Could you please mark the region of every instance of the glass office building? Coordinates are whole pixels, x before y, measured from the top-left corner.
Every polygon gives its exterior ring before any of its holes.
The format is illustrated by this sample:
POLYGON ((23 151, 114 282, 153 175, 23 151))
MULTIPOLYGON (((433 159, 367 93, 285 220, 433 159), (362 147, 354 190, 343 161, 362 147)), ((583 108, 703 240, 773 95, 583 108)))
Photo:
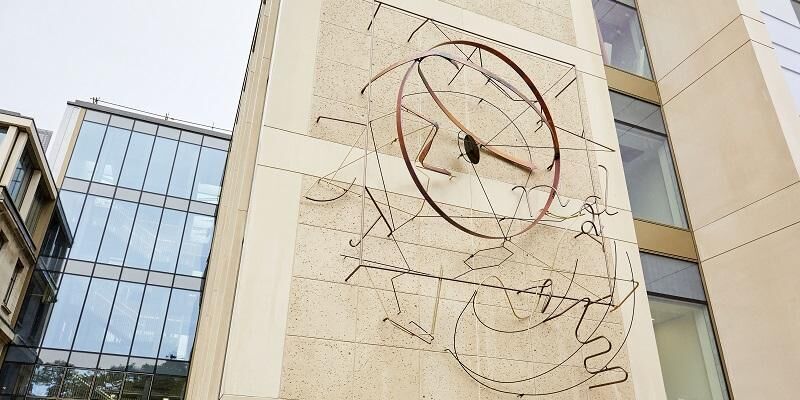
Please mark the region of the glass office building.
POLYGON ((63 211, 75 241, 63 261, 63 272, 56 273, 57 297, 45 308, 36 306, 42 299, 30 293, 27 300, 38 324, 22 341, 8 350, 0 375, 1 398, 110 399, 181 399, 184 394, 222 181, 229 145, 229 135, 152 119, 85 103, 72 104, 82 117, 77 134, 71 141, 65 162, 66 169, 60 192, 63 211))

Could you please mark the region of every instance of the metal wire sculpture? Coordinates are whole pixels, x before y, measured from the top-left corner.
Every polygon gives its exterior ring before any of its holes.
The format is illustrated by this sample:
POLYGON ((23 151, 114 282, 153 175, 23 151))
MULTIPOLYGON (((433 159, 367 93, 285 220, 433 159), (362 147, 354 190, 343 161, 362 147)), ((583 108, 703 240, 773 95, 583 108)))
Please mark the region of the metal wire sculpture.
MULTIPOLYGON (((546 396, 585 386, 590 390, 627 381, 628 373, 624 366, 614 364, 630 334, 638 286, 627 251, 628 272, 620 271, 617 244, 605 237, 602 220, 618 214, 607 206, 607 193, 589 195, 581 202, 558 192, 562 173, 562 151, 600 152, 614 150, 586 136, 558 125, 544 98, 558 86, 555 99, 578 84, 576 76, 563 85, 563 81, 576 70, 572 67, 544 91, 540 91, 526 72, 509 56, 481 40, 451 39, 435 20, 426 17, 408 37, 407 43, 427 25, 442 33, 445 41, 386 66, 368 80, 360 94, 370 96, 368 88, 405 66, 399 82, 393 110, 362 122, 329 115, 318 115, 315 121, 359 127, 361 132, 340 164, 311 187, 304 197, 316 206, 326 206, 355 197, 362 200, 362 232, 344 248, 359 248, 358 256, 342 252, 343 259, 356 265, 343 279, 351 283, 360 273, 374 286, 375 275, 388 277, 397 312, 393 313, 382 304, 385 323, 428 346, 448 345, 442 350, 451 356, 456 366, 484 388, 521 397, 546 396), (576 343, 572 352, 545 369, 519 378, 500 377, 476 367, 465 354, 463 329, 470 322, 492 335, 526 334, 571 321, 575 328, 558 334, 576 343), (418 266, 405 255, 411 243, 397 238, 414 225, 431 220, 443 220, 447 225, 478 240, 479 246, 464 258, 460 270, 452 271, 457 265, 441 266, 438 272, 418 266), (393 204, 382 164, 389 156, 382 153, 397 144, 403 164, 421 198, 418 206, 406 207, 393 204), (401 279, 429 280, 437 283, 430 324, 421 322, 421 316, 408 315, 400 300, 398 285, 401 279), (473 215, 457 215, 440 195, 449 181, 440 179, 471 179, 479 187, 484 210, 473 215), (571 269, 559 269, 554 263, 566 241, 596 245, 604 256, 605 275, 582 271, 578 254, 571 269), (440 335, 436 332, 443 286, 447 284, 473 287, 457 316, 453 330, 440 335), (490 137, 461 119, 448 100, 473 103, 500 116, 503 122, 490 137), (518 258, 532 260, 551 277, 506 284, 500 274, 504 267, 518 258), (544 261, 529 244, 534 227, 544 224, 561 229, 552 262, 544 261), (544 390, 532 384, 571 366, 577 356, 586 376, 544 390), (486 187, 498 165, 486 161, 485 154, 510 166, 520 181, 504 191, 486 187), (365 257, 364 242, 378 236, 382 230, 400 264, 365 257), (603 329, 609 317, 627 303, 631 304, 627 329, 616 344, 603 329), (511 323, 497 323, 497 312, 487 313, 483 298, 488 292, 502 293, 504 313, 508 313, 511 323), (491 92, 470 93, 457 84, 469 70, 485 79, 484 87, 491 92), (395 138, 379 145, 375 133, 375 124, 394 115, 395 138), (431 161, 432 153, 454 141, 457 148, 441 150, 438 161, 458 159, 457 169, 431 161), (437 87, 434 76, 443 79, 444 64, 455 69, 445 88, 437 87), (368 163, 373 162, 380 183, 371 187, 366 182, 368 163), (539 120, 524 127, 519 117, 531 109, 539 120), (561 147, 559 134, 584 143, 577 147, 561 147), (346 176, 345 169, 363 164, 364 176, 346 176), (516 117, 499 100, 524 107, 516 117), (597 293, 587 287, 586 280, 602 283, 603 292, 597 293), (547 143, 528 143, 532 135, 545 135, 547 143), (515 200, 499 212, 499 198, 515 200), (351 155, 363 139, 363 157, 351 155), (497 139, 503 135, 514 138, 506 144, 497 139), (542 175, 549 177, 547 183, 533 182, 542 175), (434 103, 427 108, 414 107, 425 101, 434 103), (495 221, 492 227, 480 226, 485 221, 495 221), (328 197, 310 192, 329 191, 328 197), (368 207, 375 219, 366 218, 368 207), (490 65, 506 74, 490 71, 490 65), (549 152, 545 162, 540 151, 549 152), (524 83, 519 88, 512 80, 524 83)), ((366 30, 373 31, 376 17, 385 4, 379 3, 366 30)), ((608 170, 602 165, 587 163, 605 174, 605 191, 608 187, 608 170)))

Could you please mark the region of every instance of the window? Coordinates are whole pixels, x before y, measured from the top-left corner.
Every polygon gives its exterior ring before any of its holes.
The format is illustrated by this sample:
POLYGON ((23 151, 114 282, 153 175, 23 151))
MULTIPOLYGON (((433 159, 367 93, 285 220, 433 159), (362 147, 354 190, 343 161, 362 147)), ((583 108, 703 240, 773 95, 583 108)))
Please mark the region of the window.
POLYGON ((128 245, 128 249, 125 261, 126 266, 144 269, 148 269, 150 264, 159 224, 161 217, 162 209, 156 207, 144 205, 139 205, 132 233, 128 245))
POLYGON ((165 194, 168 186, 170 175, 167 171, 171 171, 178 142, 160 137, 155 139, 155 143, 153 149, 144 184, 144 190, 149 192, 165 194))
POLYGON ((668 399, 693 399, 728 400, 728 395, 720 360, 697 264, 665 257, 642 253, 642 262, 657 345, 667 395, 668 399))
POLYGON ((112 199, 94 196, 87 196, 84 208, 80 218, 75 236, 70 258, 87 261, 95 261, 111 205, 112 199))
POLYGON ((134 338, 131 355, 145 357, 156 357, 164 323, 164 318, 169 300, 170 289, 156 286, 147 286, 143 300, 134 338))
POLYGON ((53 309, 43 343, 44 347, 63 349, 69 349, 72 343, 73 337, 77 328, 79 318, 89 284, 89 277, 69 275, 64 275, 59 288, 58 299, 53 309))
POLYGON ((86 195, 82 193, 80 193, 62 190, 59 195, 62 206, 71 231, 74 235, 75 234, 83 206, 86 195))
POLYGON ((4 140, 7 135, 8 127, 6 126, 0 126, 0 144, 4 140))
POLYGON ((170 180, 168 194, 175 197, 190 198, 195 172, 200 151, 200 146, 192 144, 181 142, 178 147, 172 172, 172 176, 170 180))
POLYGON ((124 201, 114 200, 105 229, 97 261, 115 265, 122 265, 125 257, 125 253, 130 237, 136 211, 136 204, 124 201))
POLYGON ((101 348, 117 285, 117 281, 96 278, 92 280, 84 305, 73 347, 74 350, 99 352, 101 348))
POLYGON ((225 164, 227 154, 223 151, 204 147, 201 151, 192 196, 193 200, 216 204, 218 203, 221 189, 221 185, 225 164))
POLYGON ((686 229, 687 224, 660 107, 611 91, 611 100, 626 180, 633 214, 635 218, 686 229))
POLYGON ((159 353, 159 357, 163 359, 176 360, 188 360, 191 353, 199 310, 200 292, 174 289, 172 294, 164 328, 163 337, 159 353))
POLYGON ((24 269, 24 267, 20 261, 18 260, 15 266, 11 277, 7 287, 5 295, 3 301, 3 306, 8 306, 10 300, 18 279, 20 275, 24 269))
POLYGON ((791 4, 794 9, 794 10, 797 15, 799 22, 800 20, 800 0, 791 0, 791 4))
POLYGON ((8 242, 8 240, 4 232, 0 231, 0 251, 2 251, 2 250, 8 242))
POLYGON ((601 51, 606 64, 619 69, 652 80, 652 74, 637 11, 634 0, 592 0, 598 25, 601 44, 601 51))
POLYGON ((189 214, 183 236, 183 242, 180 248, 180 255, 178 263, 177 273, 187 275, 202 277, 204 274, 209 254, 214 227, 214 217, 193 214, 189 214))
POLYGON ((23 200, 32 176, 34 169, 34 167, 32 159, 26 147, 17 163, 16 168, 7 189, 15 204, 18 209, 21 208, 23 200))
POLYGON ((95 166, 106 129, 105 125, 87 121, 84 121, 81 127, 78 138, 75 145, 67 171, 67 176, 80 179, 90 180, 93 174, 95 166))
POLYGON ((139 307, 141 302, 144 289, 144 285, 125 282, 120 282, 105 339, 105 343, 103 349, 104 353, 120 354, 127 355, 130 349, 133 339, 139 307))
POLYGON ((162 214, 160 226, 151 265, 151 269, 164 272, 174 272, 177 262, 184 225, 186 218, 186 213, 169 209, 165 209, 162 214))
POLYGON ((138 132, 134 132, 131 137, 121 174, 119 181, 119 186, 140 190, 142 188, 152 147, 154 140, 154 136, 143 134, 138 132))
POLYGON ((101 150, 97 159, 97 163, 93 177, 93 181, 113 185, 117 184, 131 131, 110 126, 107 129, 101 150))

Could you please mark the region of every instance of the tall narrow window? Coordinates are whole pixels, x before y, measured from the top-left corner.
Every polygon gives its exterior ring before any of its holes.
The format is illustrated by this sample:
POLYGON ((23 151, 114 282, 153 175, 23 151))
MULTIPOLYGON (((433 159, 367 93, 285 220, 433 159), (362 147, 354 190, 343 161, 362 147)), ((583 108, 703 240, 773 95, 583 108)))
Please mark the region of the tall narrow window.
POLYGON ((598 25, 601 44, 601 50, 606 64, 616 68, 652 80, 652 74, 637 11, 634 0, 592 0, 598 25))
POLYGON ((24 267, 20 261, 18 260, 16 264, 13 272, 7 287, 5 295, 3 301, 3 306, 8 306, 10 299, 20 275, 24 269, 24 267))
POLYGON ((8 191, 18 209, 22 206, 22 203, 34 169, 32 159, 29 153, 26 149, 22 154, 17 164, 13 175, 8 187, 8 191))
POLYGON ((117 184, 130 135, 130 131, 128 130, 115 127, 108 127, 102 147, 97 160, 97 165, 94 171, 93 180, 98 182, 115 185, 117 184))
POLYGON ((791 4, 798 18, 798 21, 800 21, 800 0, 791 0, 791 4))
POLYGON ((728 395, 705 297, 698 266, 690 262, 650 254, 642 253, 642 263, 662 371, 668 399, 694 399, 727 400, 728 395))
POLYGON ((616 92, 611 92, 612 105, 626 180, 633 214, 635 218, 686 229, 687 223, 679 190, 660 107, 616 92))
POLYGON ((8 240, 4 232, 0 231, 0 251, 2 251, 2 250, 8 242, 8 240))

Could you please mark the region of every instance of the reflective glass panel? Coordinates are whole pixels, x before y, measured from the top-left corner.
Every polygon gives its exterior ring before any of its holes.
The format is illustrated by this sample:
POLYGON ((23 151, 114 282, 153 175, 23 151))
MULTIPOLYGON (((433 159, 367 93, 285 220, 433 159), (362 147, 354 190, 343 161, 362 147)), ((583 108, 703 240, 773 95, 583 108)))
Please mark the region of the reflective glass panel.
POLYGON ((34 168, 33 162, 28 150, 26 148, 18 161, 11 179, 7 187, 9 193, 18 209, 21 208, 23 200, 32 176, 34 168))
POLYGON ((94 261, 96 257, 111 204, 111 199, 94 196, 89 195, 87 198, 74 239, 73 246, 70 254, 70 258, 79 260, 94 261))
POLYGON ((173 161, 174 161, 177 142, 173 140, 157 137, 155 141, 146 176, 143 190, 156 193, 165 194, 168 186, 170 174, 167 172, 172 170, 173 161))
POLYGON ((35 367, 33 376, 31 380, 30 388, 28 394, 41 397, 56 397, 59 393, 59 389, 64 373, 64 367, 41 365, 35 367))
POLYGON ((63 190, 60 193, 60 198, 66 218, 69 224, 70 229, 73 234, 75 233, 83 205, 84 200, 86 196, 85 194, 63 190))
POLYGON ((124 258, 136 212, 136 204, 124 201, 114 200, 108 219, 106 226, 97 260, 98 262, 117 265, 122 265, 124 258))
POLYGON ((131 131, 110 126, 107 130, 105 136, 94 173, 93 181, 113 185, 117 184, 131 131))
POLYGON ((170 181, 168 193, 171 196, 185 198, 189 198, 191 192, 200 149, 197 145, 181 142, 178 147, 170 181))
POLYGON ((652 80, 652 75, 637 11, 633 6, 633 0, 592 0, 598 24, 601 43, 601 50, 606 64, 625 71, 652 80))
POLYGON ((170 289, 161 287, 151 286, 147 286, 142 304, 131 353, 132 355, 146 357, 155 357, 157 353, 164 322, 164 318, 169 300, 169 295, 170 289))
POLYGON ((113 400, 119 398, 123 383, 124 374, 120 372, 104 371, 98 371, 95 380, 94 388, 92 391, 91 400, 113 400))
POLYGON ((681 297, 701 301, 706 300, 698 265, 696 263, 640 252, 646 286, 648 292, 681 297))
POLYGON ((214 227, 214 217, 193 214, 189 214, 187 218, 186 226, 181 247, 177 273, 187 275, 200 277, 204 274, 207 263, 214 227))
POLYGON ((151 391, 151 399, 156 400, 170 400, 179 399, 182 397, 186 380, 186 378, 165 376, 155 376, 153 380, 151 391))
POLYGON ((706 305, 665 299, 650 295, 649 299, 660 362, 668 399, 696 399, 727 400, 728 396, 706 305))
POLYGON ((205 147, 201 151, 192 195, 192 199, 209 203, 218 204, 222 179, 224 172, 225 164, 227 153, 223 151, 205 147))
POLYGON ((73 347, 74 350, 85 351, 99 352, 101 348, 106 327, 113 302, 117 281, 96 278, 92 280, 86 300, 73 347))
POLYGON ((200 293, 192 291, 173 289, 169 309, 167 315, 159 357, 164 359, 175 360, 188 360, 191 353, 199 309, 200 293))
POLYGON ((51 315, 43 344, 46 347, 66 349, 70 349, 77 325, 83 303, 89 283, 89 277, 69 275, 64 275, 62 279, 58 294, 58 301, 56 302, 51 315))
POLYGON ((159 223, 161 217, 162 209, 157 207, 140 204, 137 213, 128 247, 125 263, 126 266, 145 269, 148 269, 152 255, 159 223))
POLYGON ((123 400, 144 400, 148 398, 152 381, 152 375, 136 374, 132 374, 126 374, 123 389, 123 400))
POLYGON ((186 213, 174 210, 164 209, 162 216, 153 258, 151 265, 151 269, 165 272, 174 272, 179 253, 181 238, 186 218, 186 213))
POLYGON ((140 190, 143 184, 154 140, 153 136, 135 132, 132 133, 121 174, 119 181, 119 186, 140 190))
POLYGON ((87 121, 83 121, 80 132, 73 151, 67 172, 67 176, 86 180, 90 180, 93 174, 95 166, 102 142, 106 126, 92 122, 87 121))
POLYGON ((94 376, 94 371, 86 369, 68 369, 65 374, 61 389, 60 397, 67 399, 88 399, 94 376))
POLYGON ((633 214, 635 218, 683 228, 688 227, 680 194, 662 117, 660 107, 611 91, 611 97, 621 155, 633 214))
POLYGON ((800 21, 800 0, 792 0, 791 3, 791 4, 793 7, 799 21, 800 21))
POLYGON ((117 292, 105 339, 105 343, 103 349, 103 353, 124 354, 128 354, 131 346, 135 329, 137 317, 143 294, 144 285, 126 282, 120 282, 117 292))
POLYGON ((26 394, 28 384, 33 372, 33 365, 12 363, 4 363, 0 369, 0 394, 9 394, 22 395, 26 394))

